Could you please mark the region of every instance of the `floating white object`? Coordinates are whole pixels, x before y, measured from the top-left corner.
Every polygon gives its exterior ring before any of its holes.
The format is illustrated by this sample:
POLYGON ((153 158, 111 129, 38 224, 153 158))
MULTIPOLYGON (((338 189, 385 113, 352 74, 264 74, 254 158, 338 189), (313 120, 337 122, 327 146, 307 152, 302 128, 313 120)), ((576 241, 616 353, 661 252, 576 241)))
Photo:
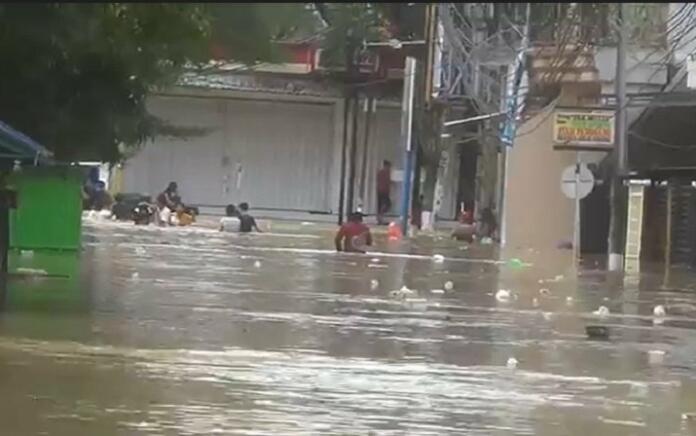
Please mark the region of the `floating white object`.
POLYGON ((132 273, 131 277, 134 281, 135 280, 139 279, 139 274, 138 272, 133 272, 135 273, 132 273))
POLYGON ((432 289, 430 292, 433 294, 444 294, 445 292, 445 290, 441 289, 432 289))
POLYGON ((542 316, 546 321, 550 321, 552 318, 552 313, 550 312, 543 312, 542 316))
POLYGON ((254 267, 256 268, 260 268, 261 266, 261 262, 258 260, 254 262, 254 267))
POLYGON ((501 302, 505 302, 509 301, 511 296, 511 292, 508 290, 502 289, 497 292, 495 296, 496 300, 500 301, 501 302))
POLYGON ((566 304, 568 305, 572 305, 574 301, 573 297, 569 296, 567 297, 566 298, 566 304))
POLYGON ((506 367, 509 369, 513 370, 517 368, 518 362, 517 358, 511 357, 507 360, 506 367))
POLYGON ((537 299, 536 297, 532 299, 532 305, 534 308, 538 308, 540 304, 538 298, 537 299))
POLYGON ((447 281, 444 285, 444 289, 447 291, 451 291, 454 289, 454 285, 452 281, 447 281))
POLYGON ((664 317, 666 316, 666 312, 665 307, 661 305, 658 305, 654 307, 653 311, 653 315, 656 317, 664 317))
POLYGON ((371 290, 376 290, 379 286, 379 281, 375 279, 372 279, 370 283, 371 290))
POLYGON ((404 285, 401 289, 392 291, 391 290, 390 294, 393 298, 404 299, 408 297, 414 296, 418 295, 416 291, 412 290, 405 286, 404 285))
POLYGON ((556 282, 564 280, 564 275, 558 275, 554 278, 554 282, 555 280, 556 282))
POLYGON ((33 257, 34 253, 34 251, 30 250, 21 250, 21 252, 20 252, 22 257, 33 257))
POLYGON ((372 258, 371 261, 373 263, 379 263, 380 261, 380 259, 378 258, 372 258))
POLYGON ((135 248, 135 250, 136 254, 141 255, 142 255, 146 254, 146 250, 142 247, 139 246, 135 248))
POLYGON ((436 254, 434 255, 433 256, 433 261, 436 263, 443 263, 445 259, 444 255, 436 254))
POLYGON ((652 365, 658 365, 662 363, 666 354, 666 352, 662 350, 650 350, 648 353, 649 363, 652 365))
POLYGON ((593 312, 593 314, 602 318, 605 318, 609 316, 611 314, 610 313, 609 309, 605 306, 600 306, 597 310, 593 312))

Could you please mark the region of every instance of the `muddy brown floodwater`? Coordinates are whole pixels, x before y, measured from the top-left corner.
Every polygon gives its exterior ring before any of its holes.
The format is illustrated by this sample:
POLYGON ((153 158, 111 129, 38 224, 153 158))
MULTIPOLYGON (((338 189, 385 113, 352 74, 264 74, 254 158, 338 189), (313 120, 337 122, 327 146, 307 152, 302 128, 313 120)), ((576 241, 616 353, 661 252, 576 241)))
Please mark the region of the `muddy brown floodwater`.
POLYGON ((43 309, 21 298, 30 282, 11 283, 9 301, 0 319, 0 434, 9 436, 214 435, 696 435, 696 384, 696 275, 688 271, 673 271, 668 287, 659 273, 643 272, 618 281, 589 266, 576 274, 560 271, 557 277, 535 266, 517 268, 489 261, 491 247, 464 249, 456 242, 423 238, 391 246, 380 238, 374 252, 365 256, 332 253, 331 233, 316 226, 293 226, 273 234, 239 236, 203 229, 136 228, 128 224, 86 223, 78 281, 53 279, 55 294, 67 301, 43 309), (609 326, 609 340, 587 340, 585 325, 609 326), (405 285, 419 293, 400 300, 389 294, 405 285), (653 306, 666 305, 667 317, 655 324, 653 306), (494 295, 501 288, 511 289, 510 301, 498 301, 494 295), (603 321, 591 313, 604 304, 611 312, 603 321), (433 261, 433 252, 446 256, 443 262, 433 261), (507 367, 510 358, 518 360, 516 369, 507 367))

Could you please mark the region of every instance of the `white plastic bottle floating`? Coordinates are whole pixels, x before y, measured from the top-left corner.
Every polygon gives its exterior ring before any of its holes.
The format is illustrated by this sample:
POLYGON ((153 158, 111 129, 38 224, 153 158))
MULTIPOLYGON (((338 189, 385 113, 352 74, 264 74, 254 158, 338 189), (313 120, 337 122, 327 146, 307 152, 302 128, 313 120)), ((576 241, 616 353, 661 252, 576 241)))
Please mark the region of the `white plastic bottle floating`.
POLYGON ((610 314, 610 313, 609 309, 605 306, 600 306, 597 310, 593 312, 593 315, 598 316, 601 318, 607 318, 610 314))
POLYGON ((648 360, 651 365, 659 365, 663 363, 666 352, 662 350, 650 350, 648 353, 648 360))
POLYGON ((500 289, 495 295, 496 300, 500 302, 506 302, 510 301, 511 296, 511 292, 509 290, 501 289, 500 289))
POLYGON ((446 281, 444 285, 444 289, 447 291, 451 291, 454 289, 454 285, 452 281, 446 281))
POLYGON ((373 291, 377 289, 379 286, 379 281, 375 279, 372 279, 370 283, 370 287, 373 291))
POLYGON ((660 318, 664 318, 667 314, 664 306, 660 305, 658 305, 654 307, 653 311, 653 315, 656 317, 660 318))
POLYGON ((511 370, 512 370, 516 369, 518 365, 518 361, 516 358, 512 357, 511 357, 507 360, 506 367, 511 370))
POLYGON ((445 257, 442 255, 438 254, 434 254, 432 258, 435 263, 442 263, 445 261, 445 257))
POLYGON ((258 260, 257 259, 254 263, 254 267, 256 268, 260 268, 261 266, 261 262, 258 260))

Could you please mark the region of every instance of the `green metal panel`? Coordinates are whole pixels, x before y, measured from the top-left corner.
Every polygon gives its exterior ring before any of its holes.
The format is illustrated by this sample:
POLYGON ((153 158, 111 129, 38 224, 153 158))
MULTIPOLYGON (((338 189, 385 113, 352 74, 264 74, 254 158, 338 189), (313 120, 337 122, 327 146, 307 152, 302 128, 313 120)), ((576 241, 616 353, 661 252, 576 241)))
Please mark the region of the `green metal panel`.
POLYGON ((43 249, 76 250, 80 248, 81 232, 82 198, 81 199, 82 169, 68 167, 53 167, 49 168, 28 168, 11 175, 10 183, 17 193, 17 208, 10 213, 10 247, 20 249, 43 249))
POLYGON ((58 311, 66 311, 81 310, 87 306, 87 294, 79 287, 80 253, 73 251, 41 250, 12 250, 9 255, 9 266, 10 276, 7 288, 6 309, 13 310, 50 311, 53 315, 58 311))

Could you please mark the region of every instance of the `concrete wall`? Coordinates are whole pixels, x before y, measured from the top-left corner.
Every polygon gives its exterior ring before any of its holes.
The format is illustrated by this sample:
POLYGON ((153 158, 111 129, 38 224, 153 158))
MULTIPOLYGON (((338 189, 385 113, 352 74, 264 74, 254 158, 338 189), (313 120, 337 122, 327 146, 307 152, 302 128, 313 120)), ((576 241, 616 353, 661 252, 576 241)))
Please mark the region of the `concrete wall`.
POLYGON ((552 147, 553 121, 552 107, 527 121, 521 126, 513 148, 509 150, 506 188, 504 200, 504 211, 506 222, 506 245, 515 248, 542 250, 555 250, 559 241, 573 239, 574 202, 563 195, 560 188, 561 174, 564 168, 575 163, 575 153, 567 151, 554 151, 552 147))

